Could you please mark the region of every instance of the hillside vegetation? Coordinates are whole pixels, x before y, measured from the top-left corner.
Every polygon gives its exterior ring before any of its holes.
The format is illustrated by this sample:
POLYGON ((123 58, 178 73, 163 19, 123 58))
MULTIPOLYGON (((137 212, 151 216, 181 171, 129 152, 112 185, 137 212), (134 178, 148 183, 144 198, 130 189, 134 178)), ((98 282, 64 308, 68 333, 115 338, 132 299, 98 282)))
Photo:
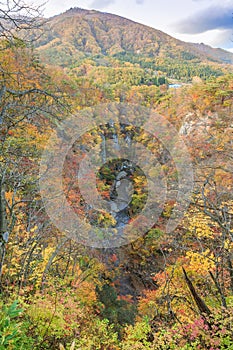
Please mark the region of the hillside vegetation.
POLYGON ((74 70, 87 60, 89 64, 95 67, 104 66, 107 72, 109 67, 115 68, 131 64, 135 67, 139 67, 151 75, 162 74, 168 77, 186 81, 190 81, 193 76, 199 76, 204 79, 213 76, 221 75, 227 68, 227 64, 233 64, 233 54, 221 49, 213 49, 202 44, 198 45, 180 41, 160 31, 115 15, 94 11, 90 11, 74 8, 60 15, 50 18, 44 28, 44 33, 36 44, 41 56, 45 62, 68 68, 74 70))

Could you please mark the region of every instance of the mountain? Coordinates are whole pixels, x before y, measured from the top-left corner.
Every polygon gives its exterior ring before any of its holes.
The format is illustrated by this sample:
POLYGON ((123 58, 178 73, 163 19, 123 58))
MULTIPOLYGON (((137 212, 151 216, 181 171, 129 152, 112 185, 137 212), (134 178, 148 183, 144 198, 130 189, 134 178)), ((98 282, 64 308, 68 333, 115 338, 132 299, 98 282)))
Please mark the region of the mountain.
POLYGON ((214 49, 208 46, 182 42, 160 31, 119 16, 92 10, 86 10, 78 8, 72 8, 66 12, 48 19, 43 28, 43 34, 37 42, 37 48, 44 61, 50 64, 66 67, 73 67, 86 58, 91 58, 99 65, 108 66, 113 64, 110 58, 114 58, 120 62, 128 62, 138 65, 143 68, 150 68, 159 70, 168 76, 179 79, 185 74, 183 73, 176 75, 173 71, 175 66, 183 71, 184 67, 188 67, 189 72, 185 73, 187 76, 204 75, 209 73, 204 73, 196 74, 201 64, 214 72, 217 68, 217 73, 212 75, 219 75, 218 69, 222 69, 229 64, 233 64, 233 53, 228 52, 221 49, 214 49))
POLYGON ((213 48, 210 46, 202 43, 200 44, 191 44, 191 45, 196 47, 200 51, 211 57, 211 56, 216 58, 218 60, 226 63, 233 64, 233 59, 232 61, 233 55, 233 53, 230 52, 220 48, 213 48))

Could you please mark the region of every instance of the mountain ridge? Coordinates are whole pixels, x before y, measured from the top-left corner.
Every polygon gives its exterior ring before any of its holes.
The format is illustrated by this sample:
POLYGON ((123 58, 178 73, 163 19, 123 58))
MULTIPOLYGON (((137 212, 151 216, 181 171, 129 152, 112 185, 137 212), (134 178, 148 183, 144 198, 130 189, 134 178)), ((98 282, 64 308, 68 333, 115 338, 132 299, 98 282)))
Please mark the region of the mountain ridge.
MULTIPOLYGON (((161 31, 120 16, 100 11, 77 8, 71 8, 65 12, 48 19, 43 28, 43 32, 36 44, 36 48, 44 63, 68 69, 81 76, 86 69, 79 69, 83 65, 92 66, 94 74, 90 74, 94 80, 97 74, 106 74, 107 67, 128 69, 128 78, 131 74, 141 74, 141 78, 136 79, 142 83, 150 76, 158 75, 185 82, 191 82, 193 77, 197 76, 203 79, 207 79, 212 76, 218 76, 233 70, 233 53, 201 44, 186 43, 161 31), (99 65, 106 68, 104 72, 95 72, 99 65), (139 67, 146 73, 136 72, 139 67), (129 71, 130 67, 135 69, 135 73, 129 71)), ((115 73, 109 70, 105 79, 115 73)), ((119 71, 119 75, 126 73, 119 71)))
MULTIPOLYGON (((88 10, 76 7, 68 10, 58 15, 49 18, 48 21, 51 25, 51 28, 56 28, 59 22, 61 26, 62 21, 67 21, 67 19, 72 19, 76 18, 77 22, 83 22, 83 24, 89 24, 92 35, 101 49, 99 51, 95 44, 92 48, 89 46, 89 51, 94 54, 97 52, 105 55, 107 54, 111 55, 115 53, 118 53, 123 50, 129 51, 131 47, 133 53, 140 53, 142 48, 148 52, 149 49, 151 55, 159 52, 158 47, 158 43, 163 42, 167 45, 169 41, 174 45, 187 50, 195 54, 200 58, 211 58, 216 60, 220 63, 226 63, 233 64, 233 53, 219 48, 213 48, 208 45, 195 43, 185 42, 175 38, 170 35, 152 27, 138 23, 130 19, 106 12, 103 12, 95 10, 88 10), (131 39, 131 45, 124 45, 124 38, 127 33, 121 31, 125 29, 126 26, 130 32, 133 28, 136 36, 134 46, 131 39), (108 35, 113 43, 121 36, 121 45, 116 46, 114 51, 114 45, 111 46, 103 36, 105 31, 108 35), (116 34, 115 40, 114 40, 114 36, 111 36, 112 33, 116 34), (95 27, 97 27, 98 31, 94 31, 95 27), (115 30, 111 30, 113 28, 115 24, 115 30)), ((86 43, 84 39, 82 48, 85 53, 86 47, 86 43)), ((63 34, 67 33, 68 25, 63 34)), ((43 45, 39 45, 41 50, 43 50, 43 45)), ((83 37, 83 32, 79 34, 83 37)))

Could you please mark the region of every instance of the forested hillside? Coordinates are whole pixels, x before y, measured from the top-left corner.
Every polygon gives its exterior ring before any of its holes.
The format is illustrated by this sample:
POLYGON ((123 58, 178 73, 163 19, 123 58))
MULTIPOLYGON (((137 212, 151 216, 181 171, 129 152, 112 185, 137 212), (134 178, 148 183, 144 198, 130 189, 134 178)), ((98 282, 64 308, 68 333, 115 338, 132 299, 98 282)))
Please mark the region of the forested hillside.
POLYGON ((110 14, 78 9, 72 9, 47 21, 42 20, 40 9, 31 8, 19 0, 4 2, 0 20, 0 102, 0 337, 0 349, 114 350, 189 349, 214 350, 233 349, 232 323, 233 319, 233 150, 233 89, 232 54, 225 51, 179 41, 159 31, 110 14), (67 230, 62 230, 58 223, 70 224, 74 215, 82 220, 82 225, 71 224, 67 230), (72 209, 70 217, 62 212, 64 202, 72 209), (57 169, 63 156, 62 169, 57 169), (61 179, 52 175, 60 173, 61 179), (179 88, 172 88, 174 82, 179 88))
MULTIPOLYGON (((132 74, 132 67, 136 69, 134 74, 137 78, 137 84, 154 84, 153 77, 164 75, 168 77, 190 82, 195 75, 205 78, 221 75, 227 68, 227 64, 233 64, 233 54, 224 50, 211 48, 207 46, 182 42, 160 31, 131 21, 115 15, 93 11, 84 10, 77 8, 71 9, 63 14, 50 18, 43 28, 43 33, 36 44, 41 56, 47 63, 67 68, 75 74, 85 76, 85 67, 92 71, 92 79, 100 75, 110 82, 118 75, 122 74, 122 69, 126 76, 132 74)), ((130 83, 136 85, 134 80, 130 83)))

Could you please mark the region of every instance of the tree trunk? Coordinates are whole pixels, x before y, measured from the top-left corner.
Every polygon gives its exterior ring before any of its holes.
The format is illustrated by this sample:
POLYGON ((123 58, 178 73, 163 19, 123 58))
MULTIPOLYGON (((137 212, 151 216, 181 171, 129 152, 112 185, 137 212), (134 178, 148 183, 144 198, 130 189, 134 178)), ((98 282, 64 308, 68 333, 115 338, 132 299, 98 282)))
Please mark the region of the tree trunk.
POLYGON ((183 269, 182 267, 185 279, 185 280, 192 295, 197 306, 199 310, 200 314, 204 316, 207 315, 209 316, 211 313, 210 309, 207 306, 200 296, 198 294, 191 281, 187 275, 187 274, 184 268, 183 269))
POLYGON ((1 183, 0 186, 0 278, 1 280, 2 272, 2 268, 4 263, 5 253, 5 243, 7 242, 8 236, 7 225, 6 208, 6 204, 4 187, 1 183))
POLYGON ((231 291, 233 294, 233 268, 231 259, 230 255, 228 255, 227 260, 229 270, 230 280, 230 285, 231 291))

